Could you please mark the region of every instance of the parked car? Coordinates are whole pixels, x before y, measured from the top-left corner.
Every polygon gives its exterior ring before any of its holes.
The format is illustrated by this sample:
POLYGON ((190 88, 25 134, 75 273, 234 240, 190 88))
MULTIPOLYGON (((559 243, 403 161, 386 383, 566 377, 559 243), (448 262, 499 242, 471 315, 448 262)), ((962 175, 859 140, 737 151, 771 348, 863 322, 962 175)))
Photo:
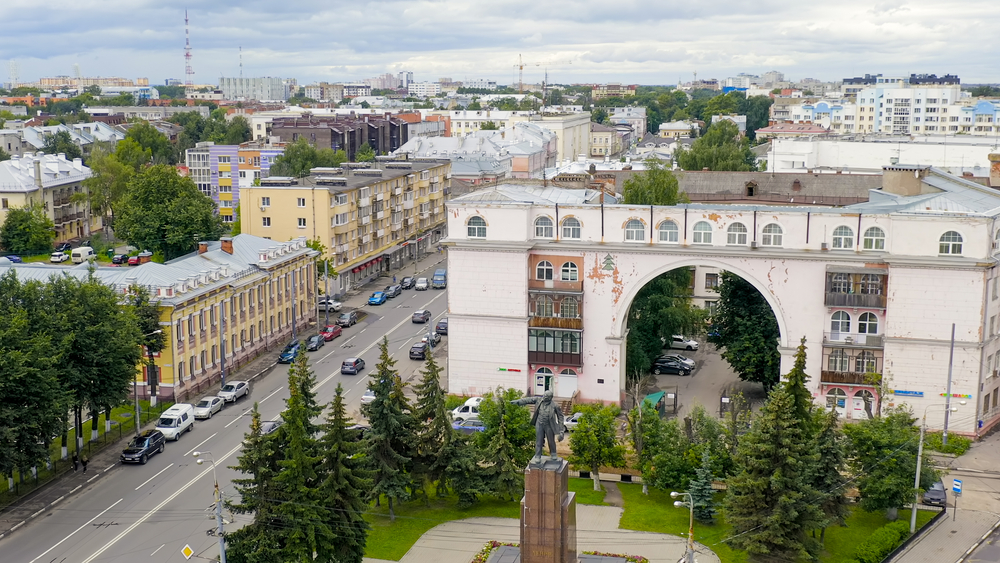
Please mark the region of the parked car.
POLYGON ((384 291, 388 298, 393 298, 399 296, 402 292, 402 288, 400 284, 395 284, 386 287, 384 291))
POLYGON ((374 391, 370 389, 366 389, 360 400, 361 404, 369 404, 373 402, 376 397, 374 391))
POLYGON ((942 481, 937 481, 931 485, 931 487, 923 494, 923 504, 946 507, 947 503, 947 492, 942 481))
POLYGON ((232 381, 223 386, 218 394, 226 403, 233 402, 235 403, 240 397, 248 395, 249 389, 249 383, 242 381, 232 381))
POLYGON ((422 342, 426 343, 429 341, 434 347, 440 344, 441 339, 440 335, 435 332, 431 332, 429 339, 427 334, 422 338, 422 342))
POLYGON ((194 424, 194 409, 192 405, 184 403, 176 403, 161 414, 156 424, 156 429, 163 433, 165 439, 175 441, 179 440, 182 434, 193 430, 194 424))
POLYGON ((62 242, 64 243, 61 243, 55 247, 55 251, 62 252, 68 252, 72 249, 72 245, 71 244, 67 242, 62 242))
POLYGON ((472 434, 478 432, 484 432, 486 429, 485 424, 477 418, 470 418, 463 420, 453 422, 452 427, 456 430, 465 434, 472 434))
POLYGON ((141 261, 139 257, 140 256, 132 256, 128 258, 128 265, 131 266, 135 266, 139 265, 141 261))
POLYGON ((582 412, 578 412, 564 418, 564 425, 567 430, 571 432, 576 429, 577 425, 584 414, 582 412))
POLYGON ((381 291, 372 294, 368 301, 368 305, 381 305, 385 303, 387 299, 386 293, 381 291))
POLYGON ((669 347, 673 349, 682 349, 690 351, 698 351, 699 343, 682 335, 673 335, 669 347))
POLYGON ((687 366, 693 370, 696 364, 694 360, 682 355, 678 354, 664 354, 658 357, 657 360, 663 359, 666 360, 673 360, 683 364, 687 366))
POLYGON ((365 363, 363 359, 359 358, 349 358, 343 361, 341 369, 341 374, 348 374, 355 375, 365 368, 365 363))
POLYGON ((414 288, 417 291, 425 291, 429 289, 429 283, 427 278, 418 278, 415 283, 414 288))
POLYGON ((146 464, 149 457, 158 453, 162 453, 165 448, 165 438, 162 432, 155 430, 147 430, 132 439, 122 452, 119 460, 123 463, 135 463, 146 464))
POLYGON ((358 314, 354 311, 349 311, 351 312, 342 313, 337 320, 337 324, 341 327, 349 327, 355 325, 358 321, 358 314))
POLYGON ((286 347, 279 353, 278 363, 291 363, 295 358, 298 353, 301 343, 298 339, 294 339, 286 345, 286 347))
POLYGON ((409 358, 417 360, 425 360, 427 356, 428 351, 428 347, 426 342, 420 342, 413 345, 409 351, 409 358))
POLYGON ((403 290, 412 289, 416 282, 416 278, 412 277, 404 277, 401 281, 400 285, 403 290))
POLYGON ((691 374, 691 369, 685 365, 675 360, 667 359, 657 359, 653 364, 651 368, 651 372, 656 375, 665 374, 669 374, 686 376, 691 374))
POLYGON ((21 257, 20 256, 11 254, 11 255, 2 256, 10 261, 10 262, 15 263, 23 263, 23 261, 21 257))
POLYGON ((472 405, 466 404, 451 410, 452 420, 458 421, 470 418, 478 417, 479 411, 478 405, 472 405))
POLYGON ((444 335, 448 335, 448 319, 449 318, 445 317, 440 319, 436 325, 435 330, 438 334, 444 335))
POLYGON ((115 254, 112 258, 112 263, 121 265, 122 264, 126 264, 128 260, 128 256, 124 254, 115 254))
POLYGON ((324 340, 329 341, 342 335, 342 328, 338 325, 327 325, 321 330, 320 334, 323 336, 324 340))
POLYGON ((482 402, 484 398, 480 396, 468 398, 464 404, 465 405, 478 407, 482 402))
POLYGON ((223 399, 217 396, 205 396, 195 405, 194 412, 194 417, 197 419, 210 419, 214 413, 221 411, 225 403, 223 399))
POLYGON ((268 421, 261 421, 261 435, 267 435, 275 432, 278 428, 284 424, 284 421, 280 419, 276 420, 268 421))
POLYGON ((331 311, 333 312, 340 311, 342 307, 342 303, 334 299, 323 296, 318 301, 318 309, 321 311, 331 311))
POLYGON ((355 431, 353 441, 360 441, 364 439, 371 430, 370 426, 362 424, 353 424, 355 425, 348 426, 345 430, 351 431, 355 431))
POLYGON ((430 320, 431 316, 430 311, 426 310, 416 310, 412 315, 411 319, 413 323, 417 323, 419 324, 426 323, 430 320))
POLYGON ((69 260, 70 256, 65 253, 60 251, 61 252, 53 252, 50 256, 50 263, 61 263, 69 260))
POLYGON ((324 337, 320 334, 316 334, 309 337, 306 344, 306 351, 316 351, 320 348, 324 346, 326 341, 324 337))

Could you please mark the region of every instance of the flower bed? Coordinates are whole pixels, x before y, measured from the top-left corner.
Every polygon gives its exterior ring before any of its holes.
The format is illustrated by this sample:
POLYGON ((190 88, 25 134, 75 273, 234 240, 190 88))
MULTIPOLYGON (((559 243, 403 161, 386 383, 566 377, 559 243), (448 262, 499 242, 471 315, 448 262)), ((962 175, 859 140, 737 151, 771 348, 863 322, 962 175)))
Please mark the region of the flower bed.
POLYGON ((471 563, 486 563, 493 551, 502 546, 512 546, 517 547, 519 543, 501 542, 493 540, 485 544, 482 550, 472 559, 471 563))
POLYGON ((642 556, 609 553, 593 551, 586 551, 582 554, 589 555, 595 555, 607 557, 620 558, 625 559, 629 563, 649 563, 648 559, 642 556))

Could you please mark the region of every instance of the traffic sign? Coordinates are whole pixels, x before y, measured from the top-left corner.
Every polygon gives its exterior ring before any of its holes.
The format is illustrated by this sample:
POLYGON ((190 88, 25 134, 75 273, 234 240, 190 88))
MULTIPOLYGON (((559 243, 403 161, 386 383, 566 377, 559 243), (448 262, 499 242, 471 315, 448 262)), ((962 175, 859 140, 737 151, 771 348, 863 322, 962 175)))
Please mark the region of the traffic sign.
POLYGON ((181 551, 184 556, 186 560, 188 560, 193 556, 194 552, 194 551, 189 545, 185 545, 182 549, 181 551))
POLYGON ((957 495, 961 495, 962 491, 962 481, 958 479, 954 479, 953 482, 953 492, 957 495))

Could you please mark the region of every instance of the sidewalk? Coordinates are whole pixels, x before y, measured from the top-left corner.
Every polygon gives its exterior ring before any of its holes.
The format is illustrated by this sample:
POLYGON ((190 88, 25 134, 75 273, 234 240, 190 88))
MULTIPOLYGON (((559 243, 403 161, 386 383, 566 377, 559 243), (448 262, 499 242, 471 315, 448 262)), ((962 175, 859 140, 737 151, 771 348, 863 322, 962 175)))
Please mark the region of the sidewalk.
MULTIPOLYGON (((956 516, 953 508, 949 508, 948 513, 902 552, 892 559, 890 563, 950 563, 962 561, 967 553, 987 534, 1000 519, 993 513, 959 508, 956 516)), ((909 514, 909 511, 900 511, 901 518, 909 514)))

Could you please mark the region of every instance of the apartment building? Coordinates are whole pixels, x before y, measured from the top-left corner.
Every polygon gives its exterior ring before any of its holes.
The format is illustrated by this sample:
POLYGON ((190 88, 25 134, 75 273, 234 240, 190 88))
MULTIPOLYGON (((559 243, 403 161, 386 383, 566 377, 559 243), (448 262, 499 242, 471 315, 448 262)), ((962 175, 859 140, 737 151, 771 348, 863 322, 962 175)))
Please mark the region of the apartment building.
POLYGON ((622 97, 620 98, 632 97, 636 95, 636 85, 623 85, 619 83, 609 83, 607 84, 598 84, 592 86, 592 100, 596 101, 612 97, 622 97))
POLYGON ((286 101, 291 96, 291 90, 289 80, 275 77, 221 77, 219 81, 219 86, 226 100, 286 101))
POLYGON ((387 113, 382 115, 313 115, 309 114, 299 117, 283 117, 273 119, 270 125, 270 134, 279 138, 280 142, 291 143, 304 137, 310 144, 318 148, 326 148, 345 151, 349 159, 353 161, 358 149, 366 143, 378 154, 388 154, 397 149, 407 141, 408 123, 387 113))
POLYGON ((622 139, 615 128, 601 124, 592 122, 590 125, 590 148, 589 155, 593 157, 601 157, 615 155, 622 151, 622 139))
POLYGON ((437 82, 416 82, 410 84, 407 88, 408 94, 412 96, 428 97, 437 95, 441 93, 441 83, 437 82))
POLYGON ((14 154, 9 160, 0 162, 0 225, 5 221, 9 209, 34 204, 41 204, 46 215, 55 224, 56 242, 62 242, 77 238, 84 238, 102 227, 100 218, 91 216, 88 204, 70 201, 73 195, 87 192, 83 182, 92 175, 91 170, 83 164, 81 159, 67 160, 64 154, 29 153, 19 156, 14 154))
MULTIPOLYGON (((253 185, 254 181, 268 176, 271 167, 279 156, 284 153, 286 144, 272 140, 256 140, 240 144, 238 150, 238 186, 240 190, 253 185)), ((238 195, 234 196, 238 200, 238 195)))
POLYGON ((239 182, 233 179, 239 177, 238 156, 238 145, 216 145, 213 141, 198 142, 195 147, 185 151, 185 162, 189 170, 189 175, 201 192, 212 199, 218 207, 223 222, 230 223, 234 220, 234 210, 239 202, 239 182))
POLYGON ((445 223, 444 199, 451 182, 451 162, 438 160, 381 160, 375 163, 346 163, 343 168, 329 169, 317 168, 306 178, 269 177, 261 179, 260 185, 244 188, 241 216, 243 232, 266 238, 282 240, 304 236, 309 240, 318 239, 327 247, 327 256, 335 261, 339 274, 331 291, 339 296, 386 270, 402 267, 404 262, 433 247, 442 236, 445 223))

